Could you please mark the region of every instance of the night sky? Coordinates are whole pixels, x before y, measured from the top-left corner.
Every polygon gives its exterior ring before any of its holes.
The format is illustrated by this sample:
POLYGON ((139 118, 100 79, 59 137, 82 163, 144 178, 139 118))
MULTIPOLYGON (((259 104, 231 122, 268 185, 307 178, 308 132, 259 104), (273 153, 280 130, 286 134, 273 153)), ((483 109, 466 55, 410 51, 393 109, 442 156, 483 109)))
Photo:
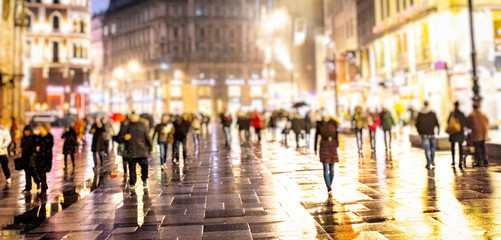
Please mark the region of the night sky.
POLYGON ((95 13, 100 12, 106 10, 109 4, 109 0, 92 0, 92 13, 95 13))

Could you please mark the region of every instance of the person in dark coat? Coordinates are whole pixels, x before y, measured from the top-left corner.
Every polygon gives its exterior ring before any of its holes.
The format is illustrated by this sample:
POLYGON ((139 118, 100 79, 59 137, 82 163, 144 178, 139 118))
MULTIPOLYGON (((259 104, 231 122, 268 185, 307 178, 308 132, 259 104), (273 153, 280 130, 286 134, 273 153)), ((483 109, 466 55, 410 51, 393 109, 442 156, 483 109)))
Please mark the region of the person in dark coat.
POLYGON ((435 167, 435 161, 434 163, 436 145, 435 147, 435 129, 437 129, 437 136, 440 131, 438 120, 435 113, 431 109, 428 102, 425 100, 423 109, 419 113, 416 120, 416 126, 418 133, 421 137, 423 148, 425 151, 427 162, 426 168, 435 167))
POLYGON ((52 149, 54 145, 54 140, 53 136, 50 132, 50 126, 46 125, 42 125, 38 127, 40 134, 36 139, 35 147, 35 151, 36 157, 31 159, 35 161, 32 163, 30 163, 34 168, 38 178, 40 179, 41 184, 41 188, 42 194, 45 194, 48 188, 47 181, 46 173, 50 172, 52 167, 53 151, 52 149))
POLYGON ((155 128, 152 139, 154 140, 156 136, 157 138, 157 142, 159 146, 160 154, 160 161, 162 170, 164 170, 167 158, 168 144, 169 146, 168 139, 169 134, 173 129, 172 123, 169 122, 169 117, 166 115, 164 115, 161 122, 155 128))
MULTIPOLYGON (((463 151, 462 146, 465 139, 464 128, 465 130, 466 124, 466 118, 464 114, 459 110, 459 102, 455 102, 454 107, 455 105, 454 111, 450 113, 447 123, 450 124, 451 122, 455 122, 452 124, 458 123, 460 127, 458 132, 449 134, 449 141, 451 142, 452 164, 453 168, 455 165, 455 149, 456 143, 458 144, 459 152, 459 167, 461 168, 463 167, 461 159, 463 155, 463 151)), ((450 127, 452 126, 448 126, 448 128, 450 127)))
POLYGON ((35 151, 36 137, 33 133, 31 126, 26 126, 23 131, 23 135, 21 139, 21 154, 22 166, 25 172, 25 179, 26 184, 24 192, 30 192, 32 188, 32 178, 37 185, 37 190, 40 186, 40 181, 35 171, 34 166, 31 166, 30 163, 32 157, 35 151))
POLYGON ((314 146, 315 154, 317 153, 317 149, 319 149, 319 154, 320 160, 323 164, 324 174, 324 178, 327 189, 329 196, 332 192, 332 188, 331 186, 334 179, 334 164, 339 162, 338 151, 337 153, 338 143, 338 134, 337 130, 338 124, 334 119, 329 117, 325 117, 322 122, 317 122, 314 146))
POLYGON ((268 123, 268 127, 271 134, 272 140, 273 142, 276 141, 276 132, 278 121, 278 115, 277 111, 273 111, 269 119, 268 123))
POLYGON ((136 165, 139 164, 141 168, 141 177, 143 182, 143 186, 147 188, 148 168, 148 158, 153 150, 153 146, 152 141, 149 135, 149 127, 142 122, 137 114, 131 114, 128 125, 124 125, 122 133, 123 133, 123 140, 125 144, 124 156, 129 164, 129 188, 135 188, 137 179, 136 169, 136 165))
POLYGON ((64 161, 64 167, 66 170, 67 166, 67 162, 68 156, 70 156, 72 163, 73 169, 75 166, 75 154, 77 150, 78 145, 77 134, 72 126, 70 126, 65 129, 65 131, 62 136, 62 139, 64 139, 63 149, 64 161))
POLYGON ((310 118, 311 111, 310 111, 305 115, 304 119, 304 123, 305 129, 304 128, 305 134, 305 138, 307 146, 309 146, 310 140, 310 135, 312 127, 313 123, 312 125, 311 116, 310 118))
POLYGON ((186 145, 187 141, 187 136, 191 125, 188 118, 188 115, 183 115, 183 117, 179 116, 177 116, 175 121, 173 125, 174 125, 174 139, 173 158, 173 162, 177 163, 178 161, 179 163, 180 153, 180 146, 182 143, 183 151, 183 159, 186 160, 187 156, 187 149, 186 145))
POLYGON ((295 114, 292 119, 291 122, 291 128, 295 134, 296 142, 296 147, 298 148, 300 147, 299 142, 299 140, 302 135, 305 128, 305 122, 303 118, 298 114, 295 114))
POLYGON ((221 113, 220 116, 221 122, 225 136, 225 145, 226 149, 228 149, 230 148, 231 138, 231 126, 233 122, 232 116, 227 110, 225 113, 221 113))
POLYGON ((383 110, 380 114, 381 126, 383 130, 384 138, 385 145, 386 151, 391 150, 392 135, 391 133, 392 127, 395 125, 394 120, 391 114, 387 108, 383 108, 383 110))
POLYGON ((239 134, 241 138, 241 144, 242 146, 251 144, 250 143, 250 118, 251 118, 250 114, 246 113, 240 112, 238 117, 237 120, 237 125, 239 130, 239 134), (242 136, 243 134, 243 138, 242 136))
POLYGON ((91 150, 93 154, 94 166, 96 169, 99 165, 98 164, 98 156, 100 160, 100 166, 103 166, 105 147, 106 149, 104 138, 105 129, 100 119, 96 117, 94 123, 91 127, 90 131, 93 135, 92 141, 91 150))

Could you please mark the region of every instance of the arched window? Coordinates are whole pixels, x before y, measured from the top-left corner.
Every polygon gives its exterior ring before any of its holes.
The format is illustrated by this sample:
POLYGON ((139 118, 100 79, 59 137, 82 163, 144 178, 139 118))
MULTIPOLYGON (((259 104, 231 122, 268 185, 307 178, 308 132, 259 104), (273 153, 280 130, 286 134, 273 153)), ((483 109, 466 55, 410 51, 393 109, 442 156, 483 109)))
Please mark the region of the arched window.
POLYGON ((73 31, 74 33, 78 33, 79 31, 79 25, 77 20, 74 20, 73 23, 73 31))
POLYGON ((80 24, 80 31, 81 33, 85 33, 86 29, 86 25, 84 21, 81 21, 80 24))
POLYGON ((60 28, 59 23, 59 18, 58 16, 54 16, 53 19, 52 26, 53 24, 53 30, 58 31, 59 31, 59 26, 60 28))

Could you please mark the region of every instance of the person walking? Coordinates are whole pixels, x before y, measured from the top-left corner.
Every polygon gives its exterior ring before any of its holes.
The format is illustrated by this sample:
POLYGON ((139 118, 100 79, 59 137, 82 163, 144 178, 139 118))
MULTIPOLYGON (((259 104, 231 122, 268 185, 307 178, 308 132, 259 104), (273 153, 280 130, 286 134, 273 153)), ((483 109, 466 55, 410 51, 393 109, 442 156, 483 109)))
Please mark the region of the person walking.
POLYGON ((11 126, 10 131, 11 141, 8 147, 8 154, 9 156, 13 156, 16 155, 17 151, 17 138, 18 125, 16 119, 17 118, 12 117, 11 120, 11 126))
POLYGON ((179 163, 180 153, 180 146, 182 143, 183 151, 183 158, 186 162, 187 154, 187 149, 186 145, 187 141, 187 136, 191 126, 188 120, 188 116, 186 114, 181 117, 182 116, 177 116, 175 121, 174 124, 174 137, 173 158, 173 162, 175 163, 179 163))
POLYGON ((392 134, 391 130, 395 123, 393 118, 392 115, 387 108, 383 108, 382 112, 380 114, 381 125, 383 130, 384 139, 385 147, 386 151, 391 150, 392 134))
POLYGON ((305 123, 303 118, 298 114, 294 114, 292 119, 291 122, 291 128, 295 135, 296 143, 296 148, 300 148, 300 143, 299 145, 300 138, 302 138, 303 131, 305 130, 305 123))
POLYGON ((357 146, 359 154, 361 154, 363 149, 363 129, 367 127, 367 124, 365 115, 362 110, 361 106, 356 106, 354 114, 352 118, 352 125, 355 131, 356 135, 357 146))
POLYGON ((488 166, 488 161, 486 155, 485 141, 488 139, 488 128, 489 124, 487 116, 479 110, 480 104, 477 102, 473 104, 473 112, 469 115, 467 120, 468 126, 471 130, 471 141, 473 142, 475 149, 475 162, 474 166, 481 166, 482 162, 486 166, 488 166))
POLYGON ((105 130, 100 118, 96 117, 90 131, 93 135, 92 141, 91 150, 93 154, 94 167, 96 170, 99 166, 103 167, 105 146, 104 140, 104 136, 105 130), (100 163, 98 166, 98 156, 99 158, 100 163))
POLYGON ((463 150, 462 146, 465 138, 464 130, 466 126, 466 118, 464 114, 459 110, 459 102, 456 101, 454 104, 454 111, 451 112, 448 118, 446 131, 449 135, 449 140, 451 143, 452 167, 455 167, 455 147, 457 142, 459 150, 459 167, 461 168, 463 167, 463 163, 462 159, 463 155, 463 150))
POLYGON ((435 147, 435 129, 437 129, 437 136, 439 132, 439 123, 435 113, 431 109, 428 102, 425 100, 423 109, 419 113, 416 120, 416 126, 418 133, 421 137, 423 149, 424 149, 427 162, 426 168, 435 167, 435 161, 434 163, 436 145, 435 147))
POLYGON ((32 188, 32 179, 37 185, 37 189, 41 188, 40 187, 40 181, 36 175, 34 167, 30 165, 31 159, 35 151, 36 140, 36 136, 33 135, 33 131, 30 126, 26 126, 23 130, 23 135, 21 139, 21 159, 23 168, 25 172, 25 184, 26 182, 25 188, 22 192, 30 192, 32 188))
POLYGON ((2 119, 0 121, 0 163, 4 174, 6 179, 7 184, 11 184, 11 175, 8 164, 8 148, 11 142, 11 135, 9 131, 6 126, 6 120, 2 119))
POLYGON ((269 119, 268 124, 268 128, 271 134, 272 142, 275 142, 276 140, 276 132, 278 121, 278 115, 277 111, 273 111, 270 116, 269 119))
POLYGON ((154 131, 153 135, 152 140, 155 140, 155 136, 157 138, 157 142, 159 147, 160 160, 162 172, 164 170, 166 161, 167 160, 168 142, 168 135, 172 128, 173 127, 171 123, 169 123, 169 118, 167 115, 163 115, 160 123, 156 125, 154 131))
POLYGON ((226 112, 220 114, 221 122, 225 136, 225 147, 226 149, 230 149, 231 139, 231 126, 233 122, 233 120, 231 115, 228 111, 224 111, 226 112))
POLYGON ((199 137, 201 133, 201 117, 197 116, 197 114, 192 114, 191 125, 193 136, 194 143, 196 148, 198 148, 200 139, 199 137))
POLYGON ((152 152, 153 148, 152 140, 149 135, 149 127, 144 124, 140 119, 139 115, 133 113, 130 117, 128 124, 123 126, 123 138, 125 145, 124 156, 129 164, 129 184, 126 188, 132 189, 136 188, 137 175, 136 172, 136 165, 139 164, 141 169, 141 176, 143 183, 143 187, 147 188, 148 170, 148 158, 152 152))
POLYGON ((69 127, 66 127, 65 131, 62 136, 62 139, 64 139, 63 147, 64 163, 64 169, 67 169, 67 164, 68 156, 71 158, 73 169, 75 168, 75 155, 78 145, 77 134, 72 126, 67 126, 69 127))
POLYGON ((35 149, 35 157, 31 158, 35 162, 31 163, 33 167, 34 165, 35 172, 41 183, 41 192, 44 196, 48 190, 47 179, 46 174, 51 171, 52 166, 53 152, 54 140, 53 136, 50 132, 50 125, 40 125, 38 128, 39 135, 36 140, 35 149))
POLYGON ((368 116, 368 124, 370 140, 371 149, 373 153, 375 152, 376 148, 376 133, 377 129, 381 124, 380 115, 375 112, 371 112, 368 116))
POLYGON ((260 141, 261 143, 261 130, 263 127, 263 118, 260 112, 256 110, 257 111, 253 111, 251 115, 251 126, 253 127, 259 143, 260 141))
POLYGON ((237 125, 239 130, 239 134, 241 141, 241 146, 248 146, 250 143, 250 114, 241 112, 239 112, 237 120, 237 125))
POLYGON ((332 193, 332 185, 334 178, 334 171, 335 163, 339 162, 338 151, 337 153, 338 143, 338 134, 337 130, 338 124, 334 119, 329 117, 325 117, 322 121, 317 122, 314 146, 315 155, 319 149, 319 154, 320 160, 323 165, 324 175, 324 179, 327 189, 329 195, 333 194, 332 193))
POLYGON ((311 116, 309 116, 313 113, 310 111, 309 111, 305 114, 304 121, 305 141, 307 146, 309 146, 310 142, 310 136, 311 130, 313 126, 311 118, 311 116))
POLYGON ((114 130, 111 122, 109 117, 106 114, 102 119, 101 121, 103 126, 104 131, 103 134, 104 152, 104 156, 109 157, 110 143, 113 144, 112 139, 113 134, 114 136, 114 130))

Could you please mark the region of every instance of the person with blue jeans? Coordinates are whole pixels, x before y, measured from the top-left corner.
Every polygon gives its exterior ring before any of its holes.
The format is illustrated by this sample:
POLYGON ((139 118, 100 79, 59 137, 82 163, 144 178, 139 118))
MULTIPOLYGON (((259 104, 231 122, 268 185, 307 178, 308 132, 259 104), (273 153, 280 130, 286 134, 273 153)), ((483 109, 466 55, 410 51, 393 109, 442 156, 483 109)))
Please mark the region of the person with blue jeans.
POLYGON ((152 140, 153 138, 154 140, 156 136, 157 138, 157 142, 159 146, 161 167, 162 171, 164 170, 167 157, 168 145, 168 135, 172 129, 172 124, 169 123, 169 119, 166 115, 162 117, 162 121, 156 126, 154 132, 152 140))
POLYGON ((315 154, 319 146, 319 154, 320 160, 323 165, 324 175, 324 179, 327 189, 328 194, 331 195, 332 193, 332 185, 334 178, 334 169, 335 163, 339 162, 339 159, 337 149, 339 145, 338 142, 338 134, 337 129, 338 123, 333 118, 329 117, 325 117, 322 121, 318 121, 316 130, 314 146, 315 154))
POLYGON ((431 109, 428 102, 425 100, 423 108, 418 115, 416 121, 416 126, 418 133, 421 137, 423 149, 424 149, 427 162, 426 168, 435 167, 435 162, 434 162, 436 146, 435 129, 437 129, 437 135, 439 134, 440 128, 436 115, 431 109))
POLYGON ((221 114, 220 116, 221 120, 221 123, 223 127, 223 130, 225 134, 225 145, 226 149, 230 149, 231 139, 231 126, 233 122, 232 116, 227 110, 226 112, 221 114))
POLYGON ((188 119, 189 116, 185 114, 181 117, 182 116, 177 116, 175 121, 173 125, 174 125, 174 143, 173 150, 174 154, 173 158, 173 162, 177 163, 179 162, 180 154, 180 144, 182 144, 183 150, 183 159, 186 160, 187 156, 187 150, 186 145, 187 135, 190 129, 191 125, 188 119))

